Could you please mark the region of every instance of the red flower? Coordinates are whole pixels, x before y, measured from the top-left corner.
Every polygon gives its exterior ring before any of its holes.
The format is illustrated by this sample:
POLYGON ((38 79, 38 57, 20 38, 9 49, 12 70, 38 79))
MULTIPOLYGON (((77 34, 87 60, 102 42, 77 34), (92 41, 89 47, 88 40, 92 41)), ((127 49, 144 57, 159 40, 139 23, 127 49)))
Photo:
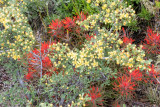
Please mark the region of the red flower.
POLYGON ((26 75, 24 75, 24 78, 28 80, 33 79, 33 75, 36 71, 31 67, 30 68, 29 67, 26 75))
POLYGON ((142 44, 144 45, 143 48, 144 49, 149 53, 155 54, 159 54, 160 52, 160 34, 156 33, 154 33, 150 27, 148 27, 147 32, 147 34, 144 40, 145 40, 145 43, 142 44))
POLYGON ((48 43, 44 42, 45 43, 41 43, 41 52, 42 54, 47 53, 48 53, 49 45, 48 43))
POLYGON ((87 96, 91 97, 91 100, 90 100, 94 105, 95 103, 95 102, 97 99, 101 97, 101 95, 99 91, 98 87, 96 87, 92 86, 92 90, 88 90, 91 92, 87 94, 89 95, 87 96))
POLYGON ((142 74, 139 69, 137 69, 133 71, 130 73, 130 76, 133 80, 138 81, 142 81, 142 74))
POLYGON ((35 65, 41 64, 40 63, 40 56, 42 59, 42 65, 43 67, 47 67, 48 68, 52 66, 52 62, 51 61, 47 55, 49 53, 48 48, 49 50, 49 44, 44 42, 44 43, 41 44, 41 57, 40 55, 40 51, 36 49, 32 51, 33 52, 28 54, 29 62, 28 60, 29 64, 30 64, 34 66, 35 65))
POLYGON ((91 39, 91 38, 95 38, 92 36, 88 36, 90 35, 86 34, 86 38, 89 42, 91 39))
POLYGON ((44 59, 42 61, 42 63, 43 67, 48 68, 52 67, 52 63, 48 56, 44 57, 44 59))
POLYGON ((147 72, 149 72, 149 76, 156 78, 157 78, 157 77, 160 73, 156 71, 154 65, 152 64, 151 68, 149 65, 150 70, 147 72))
POLYGON ((71 28, 74 28, 76 24, 75 23, 75 19, 71 20, 73 19, 69 17, 66 17, 66 18, 62 20, 63 24, 64 24, 64 28, 70 31, 71 31, 71 28))
POLYGON ((87 18, 86 16, 82 11, 79 16, 78 14, 77 17, 75 17, 76 20, 83 21, 87 18))
POLYGON ((127 44, 131 43, 131 44, 136 40, 131 39, 133 38, 128 38, 126 35, 126 30, 125 32, 124 27, 122 27, 123 35, 123 44, 124 42, 126 46, 127 44))
POLYGON ((51 72, 47 70, 53 68, 53 65, 51 61, 47 55, 49 52, 49 44, 45 42, 41 44, 41 49, 37 50, 39 49, 34 49, 32 52, 27 55, 28 59, 28 66, 29 66, 28 70, 29 68, 28 73, 26 76, 26 79, 30 79, 33 78, 33 74, 35 74, 35 76, 39 76, 40 72, 40 68, 39 70, 41 63, 40 57, 41 59, 42 57, 42 73, 43 75, 47 74, 50 75, 52 74, 48 72, 51 72))
POLYGON ((31 72, 26 75, 25 76, 26 79, 29 80, 32 78, 33 78, 33 73, 35 72, 31 72))
POLYGON ((135 82, 132 82, 130 77, 129 77, 125 75, 121 77, 118 77, 117 79, 118 83, 119 84, 115 83, 114 82, 115 88, 112 88, 115 90, 119 92, 122 96, 126 96, 126 99, 128 95, 132 95, 132 92, 136 89, 134 88, 135 86, 135 82))
POLYGON ((61 21, 58 20, 60 19, 56 19, 54 22, 53 19, 51 25, 49 25, 49 28, 52 30, 47 33, 53 33, 52 37, 53 36, 54 36, 58 34, 62 28, 62 26, 63 26, 61 21))
POLYGON ((123 43, 127 44, 131 43, 131 44, 136 40, 131 39, 133 38, 129 38, 125 36, 123 38, 123 43))

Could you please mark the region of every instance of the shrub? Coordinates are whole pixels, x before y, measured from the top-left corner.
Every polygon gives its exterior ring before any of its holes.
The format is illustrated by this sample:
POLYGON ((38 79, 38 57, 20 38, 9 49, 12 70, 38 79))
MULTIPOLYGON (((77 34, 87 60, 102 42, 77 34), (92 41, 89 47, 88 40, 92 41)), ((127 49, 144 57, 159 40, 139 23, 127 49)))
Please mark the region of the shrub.
POLYGON ((3 24, 4 28, 4 29, 0 31, 0 46, 2 51, 0 52, 0 56, 3 55, 9 57, 11 57, 16 60, 22 58, 24 54, 31 50, 32 45, 35 43, 35 39, 34 38, 33 33, 28 23, 27 24, 27 19, 16 6, 15 7, 13 3, 13 5, 1 8, 0 9, 1 13, 0 18, 0 22, 3 24))
POLYGON ((125 26, 135 20, 135 11, 130 7, 132 6, 127 7, 127 3, 121 2, 119 0, 115 0, 107 1, 103 0, 101 1, 95 1, 91 2, 91 4, 96 6, 100 11, 101 9, 101 12, 96 14, 91 15, 87 18, 88 19, 82 22, 84 23, 80 23, 85 27, 86 30, 90 30, 95 29, 96 26, 97 28, 96 24, 100 24, 100 23, 104 24, 108 27, 110 28, 110 24, 112 24, 114 25, 111 25, 113 30, 120 30, 123 25, 125 26))

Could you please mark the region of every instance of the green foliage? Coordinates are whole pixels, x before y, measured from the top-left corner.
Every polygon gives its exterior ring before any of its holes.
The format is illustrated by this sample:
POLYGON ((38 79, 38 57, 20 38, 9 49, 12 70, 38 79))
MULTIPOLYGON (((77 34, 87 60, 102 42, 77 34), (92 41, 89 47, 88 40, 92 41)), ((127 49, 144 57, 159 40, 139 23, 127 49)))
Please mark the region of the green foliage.
POLYGON ((8 88, 2 92, 1 93, 0 100, 0 104, 2 104, 2 106, 23 106, 21 105, 25 106, 27 100, 26 97, 27 88, 25 87, 25 83, 23 82, 23 78, 24 72, 22 72, 26 69, 23 68, 21 63, 17 61, 16 61, 11 58, 2 57, 0 63, 3 67, 4 69, 5 67, 5 73, 6 71, 10 79, 6 81, 4 81, 4 85, 5 83, 7 87, 8 85, 8 88))
POLYGON ((142 6, 141 11, 141 12, 137 14, 140 18, 147 20, 149 20, 154 16, 152 14, 148 12, 144 6, 142 6))
POLYGON ((137 27, 138 23, 137 20, 133 20, 133 21, 130 22, 132 23, 128 23, 127 26, 131 31, 137 31, 141 28, 138 26, 137 27))
POLYGON ((54 2, 56 6, 56 14, 60 15, 61 18, 70 17, 72 17, 78 14, 80 14, 81 10, 82 11, 85 13, 92 14, 97 12, 98 10, 96 8, 92 6, 87 3, 86 4, 86 0, 54 0, 54 2))
POLYGON ((157 58, 155 65, 156 64, 157 67, 160 63, 160 55, 158 55, 157 58))
POLYGON ((149 100, 150 101, 155 104, 159 105, 160 103, 160 92, 158 88, 158 84, 157 86, 153 86, 151 85, 147 88, 146 93, 148 94, 146 94, 149 100))
POLYGON ((135 2, 136 4, 140 3, 141 0, 124 0, 130 5, 134 5, 135 2))
POLYGON ((47 15, 44 19, 44 22, 46 25, 47 26, 51 24, 52 20, 59 19, 60 19, 60 16, 56 14, 52 14, 48 16, 47 15))
MULTIPOLYGON (((46 26, 43 21, 43 18, 49 15, 49 11, 48 9, 49 3, 52 4, 51 2, 51 0, 23 0, 23 4, 24 3, 26 8, 24 9, 21 5, 21 9, 24 15, 25 14, 27 16, 28 20, 29 21, 31 25, 34 30, 39 28, 41 24, 42 23, 45 28, 46 26)), ((50 5, 52 6, 54 5, 50 5)))

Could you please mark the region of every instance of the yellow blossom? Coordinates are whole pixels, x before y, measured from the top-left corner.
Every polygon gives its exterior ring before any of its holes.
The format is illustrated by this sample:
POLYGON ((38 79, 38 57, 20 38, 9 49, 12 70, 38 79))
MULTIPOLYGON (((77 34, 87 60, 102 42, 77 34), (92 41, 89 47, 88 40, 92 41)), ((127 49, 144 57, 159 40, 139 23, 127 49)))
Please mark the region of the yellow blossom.
POLYGON ((87 3, 91 3, 91 0, 87 0, 87 3))
POLYGON ((106 9, 107 5, 108 4, 104 4, 102 7, 103 10, 106 9))
POLYGON ((112 1, 111 6, 114 6, 115 4, 115 2, 113 2, 112 1))
POLYGON ((139 56, 135 59, 140 62, 140 61, 144 60, 139 56))
POLYGON ((109 13, 110 13, 110 9, 106 9, 106 12, 109 13))

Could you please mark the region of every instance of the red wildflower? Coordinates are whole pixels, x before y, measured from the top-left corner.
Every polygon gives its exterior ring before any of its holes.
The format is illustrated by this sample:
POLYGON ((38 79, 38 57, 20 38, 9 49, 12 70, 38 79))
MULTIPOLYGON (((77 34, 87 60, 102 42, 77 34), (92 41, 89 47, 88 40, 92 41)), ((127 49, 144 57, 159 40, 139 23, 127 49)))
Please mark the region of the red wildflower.
POLYGON ((115 101, 112 105, 112 107, 120 107, 119 103, 117 102, 119 101, 115 101))
POLYGON ((56 19, 54 22, 53 19, 51 25, 49 25, 49 28, 52 30, 47 33, 53 33, 53 35, 52 36, 58 35, 57 34, 59 30, 60 31, 62 27, 63 26, 61 21, 58 20, 60 19, 56 19))
POLYGON ((71 20, 73 19, 69 17, 66 17, 66 18, 62 20, 63 25, 64 23, 64 28, 70 31, 71 31, 71 28, 74 28, 76 24, 75 23, 75 19, 71 20))
POLYGON ((78 45, 84 42, 85 34, 84 30, 83 32, 82 30, 79 25, 78 26, 75 22, 76 20, 80 20, 80 17, 82 17, 82 20, 86 19, 86 16, 81 12, 82 13, 78 16, 73 18, 73 19, 69 17, 67 17, 64 19, 59 21, 57 18, 54 22, 52 19, 52 23, 49 25, 50 31, 47 33, 52 33, 52 36, 56 36, 56 38, 55 39, 60 41, 73 42, 72 46, 73 45, 76 46, 80 46, 78 45))
POLYGON ((83 21, 87 18, 86 16, 82 11, 79 16, 78 14, 77 17, 75 17, 76 20, 83 21))
POLYGON ((125 27, 122 27, 123 35, 124 36, 126 36, 126 32, 124 28, 125 27))
POLYGON ((114 82, 115 88, 112 88, 115 90, 119 92, 122 96, 126 96, 126 99, 128 95, 132 95, 132 92, 136 89, 134 88, 135 86, 135 82, 132 82, 130 77, 128 77, 125 75, 121 77, 118 77, 117 79, 118 83, 119 84, 115 83, 114 82))
POLYGON ((23 76, 25 77, 24 78, 28 80, 33 79, 33 75, 36 71, 32 68, 28 68, 27 74, 23 76))
POLYGON ((28 59, 28 63, 29 67, 28 74, 26 75, 26 79, 30 79, 34 77, 32 75, 36 73, 37 73, 36 76, 39 76, 40 72, 39 66, 41 65, 41 61, 40 58, 42 58, 42 73, 44 76, 47 72, 48 75, 50 75, 52 74, 48 72, 51 72, 47 70, 53 68, 53 65, 51 61, 47 55, 49 52, 49 44, 45 42, 41 44, 41 51, 37 49, 35 49, 30 53, 27 55, 28 59), (32 72, 33 71, 35 72, 32 72))
POLYGON ((133 71, 130 73, 130 76, 133 80, 138 81, 142 81, 142 74, 139 69, 137 69, 133 71))
POLYGON ((52 66, 52 62, 51 61, 47 55, 49 51, 48 52, 49 46, 49 44, 48 44, 44 42, 44 43, 41 44, 41 57, 40 55, 40 51, 36 49, 32 51, 33 52, 28 54, 29 62, 28 60, 29 64, 30 64, 34 66, 35 65, 41 64, 40 63, 40 56, 42 59, 42 63, 43 67, 47 67, 48 68, 52 66))
POLYGON ((154 33, 150 27, 148 27, 147 32, 147 34, 144 40, 145 40, 145 43, 143 43, 143 49, 145 49, 148 53, 159 54, 160 52, 160 34, 156 33, 154 33))
POLYGON ((44 57, 44 59, 42 61, 42 63, 43 67, 48 68, 52 67, 52 63, 48 56, 44 57))
POLYGON ((88 90, 91 92, 87 94, 89 95, 87 96, 91 97, 91 100, 90 100, 94 105, 96 101, 96 100, 101 97, 101 93, 99 91, 98 87, 96 87, 92 86, 92 90, 88 90))
POLYGON ((41 43, 41 52, 42 54, 47 53, 48 53, 49 45, 48 43, 44 42, 45 43, 41 43))
POLYGON ((131 43, 131 44, 136 40, 131 39, 133 38, 129 38, 125 36, 123 38, 123 43, 127 44, 131 43))
POLYGON ((123 43, 127 44, 126 45, 130 43, 132 44, 132 42, 136 41, 131 38, 128 38, 126 35, 126 30, 125 32, 124 27, 122 27, 123 35, 123 43))
POLYGON ((35 72, 31 72, 26 75, 25 76, 26 79, 29 80, 34 77, 31 75, 35 72))
POLYGON ((91 39, 91 38, 95 38, 92 36, 88 36, 90 35, 86 34, 86 38, 89 42, 91 39))
POLYGON ((150 70, 147 72, 149 72, 149 76, 156 78, 157 78, 157 77, 160 73, 156 71, 154 65, 152 64, 151 68, 149 65, 150 70))

